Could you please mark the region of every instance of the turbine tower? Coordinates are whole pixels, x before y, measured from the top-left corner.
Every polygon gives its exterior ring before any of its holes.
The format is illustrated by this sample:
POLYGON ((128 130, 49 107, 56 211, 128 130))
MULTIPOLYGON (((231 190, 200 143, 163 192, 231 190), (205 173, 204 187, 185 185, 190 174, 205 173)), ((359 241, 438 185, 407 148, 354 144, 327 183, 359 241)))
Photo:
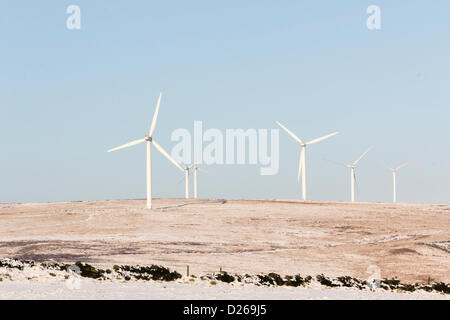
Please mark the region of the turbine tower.
POLYGON ((207 171, 202 169, 195 164, 193 165, 194 179, 194 198, 197 199, 197 171, 201 171, 202 172, 207 173, 207 171))
POLYGON ((299 159, 299 166, 297 180, 300 181, 300 177, 302 177, 302 200, 305 201, 306 199, 306 146, 313 144, 331 137, 339 133, 340 132, 335 132, 330 134, 310 141, 305 143, 293 133, 279 122, 275 120, 275 122, 301 145, 301 151, 299 159))
POLYGON ((351 169, 350 174, 351 172, 351 202, 355 202, 355 182, 356 180, 355 171, 357 163, 374 147, 370 147, 362 154, 351 164, 345 164, 333 161, 330 161, 336 164, 341 165, 347 167, 351 169))
POLYGON ((185 198, 188 199, 189 197, 189 179, 190 169, 194 166, 192 165, 188 166, 182 163, 183 169, 183 170, 185 173, 185 198))
POLYGON ((153 144, 159 152, 160 152, 170 161, 178 168, 183 172, 183 168, 162 148, 153 138, 153 135, 155 128, 160 105, 162 97, 162 93, 160 93, 157 104, 154 114, 150 129, 149 134, 142 138, 114 148, 108 150, 108 152, 112 152, 139 144, 145 142, 147 143, 146 174, 146 182, 147 208, 152 210, 152 177, 151 154, 151 145, 153 144))
POLYGON ((402 164, 395 168, 391 168, 387 166, 385 167, 392 172, 393 178, 393 203, 395 203, 397 202, 396 191, 396 175, 398 170, 403 167, 407 165, 408 163, 406 162, 402 164))
MULTIPOLYGON (((188 166, 183 163, 181 163, 185 172, 185 179, 184 177, 185 183, 185 191, 186 199, 188 199, 189 195, 189 180, 189 176, 193 171, 194 181, 194 199, 197 199, 197 176, 198 176, 197 172, 200 171, 205 173, 209 173, 205 170, 204 170, 197 165, 195 164, 188 166)), ((181 179, 179 183, 183 182, 182 181, 181 179)))

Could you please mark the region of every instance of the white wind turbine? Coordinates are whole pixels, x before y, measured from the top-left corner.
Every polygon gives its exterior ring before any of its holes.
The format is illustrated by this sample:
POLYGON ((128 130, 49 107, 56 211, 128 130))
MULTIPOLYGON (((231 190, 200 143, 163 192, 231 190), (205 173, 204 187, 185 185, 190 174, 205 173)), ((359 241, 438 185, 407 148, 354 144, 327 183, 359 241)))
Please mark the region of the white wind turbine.
POLYGON ((193 168, 193 165, 188 166, 182 163, 182 167, 185 173, 185 198, 188 199, 189 197, 189 179, 190 169, 193 168))
POLYGON ((151 157, 151 146, 152 144, 170 161, 178 168, 183 172, 183 168, 162 148, 153 138, 153 133, 155 129, 158 114, 162 96, 162 93, 160 93, 155 111, 151 125, 150 130, 148 135, 141 139, 133 141, 115 148, 108 150, 108 152, 112 152, 118 150, 132 146, 145 142, 147 142, 147 148, 146 171, 147 203, 147 209, 152 209, 152 181, 151 174, 152 176, 151 157))
POLYGON ((395 168, 391 168, 385 165, 387 169, 391 171, 393 176, 393 203, 395 203, 397 202, 396 191, 396 175, 398 170, 403 167, 407 165, 408 163, 406 162, 402 164, 395 168))
POLYGON ((207 173, 207 171, 202 169, 195 164, 193 165, 194 179, 194 198, 197 199, 197 171, 201 171, 202 172, 207 173))
MULTIPOLYGON (((198 176, 197 171, 201 171, 202 172, 207 173, 207 171, 202 169, 195 164, 188 166, 182 163, 183 168, 185 172, 185 179, 184 177, 185 183, 185 196, 187 200, 189 197, 189 176, 192 171, 193 171, 194 181, 194 199, 197 199, 197 174, 198 176)), ((181 179, 180 182, 182 181, 181 179)))
POLYGON ((283 129, 301 145, 301 151, 299 159, 299 164, 298 175, 297 180, 300 181, 300 176, 302 176, 302 200, 306 201, 306 146, 313 144, 331 137, 339 133, 340 132, 335 132, 330 134, 310 141, 305 143, 293 133, 279 122, 275 121, 279 126, 283 129))
POLYGON ((347 167, 351 169, 351 202, 355 202, 355 181, 356 179, 355 174, 355 170, 357 163, 374 147, 370 147, 363 153, 351 164, 345 164, 333 161, 330 161, 336 164, 341 165, 347 167))

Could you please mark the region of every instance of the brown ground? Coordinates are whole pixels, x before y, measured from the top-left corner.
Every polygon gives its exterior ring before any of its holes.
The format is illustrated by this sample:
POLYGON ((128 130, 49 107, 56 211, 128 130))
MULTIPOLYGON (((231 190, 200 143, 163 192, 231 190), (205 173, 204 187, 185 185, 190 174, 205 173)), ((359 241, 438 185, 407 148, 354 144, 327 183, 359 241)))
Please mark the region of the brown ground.
POLYGON ((0 256, 41 261, 75 262, 82 261, 105 267, 115 264, 161 264, 185 273, 186 265, 190 266, 191 273, 198 274, 223 269, 231 272, 242 273, 276 272, 284 275, 296 273, 314 275, 322 273, 329 276, 348 275, 364 279, 368 278, 367 268, 373 264, 380 268, 382 277, 396 277, 407 282, 425 282, 429 276, 435 281, 450 282, 450 205, 434 205, 312 202, 241 200, 203 200, 157 199, 153 201, 157 210, 147 212, 144 200, 132 200, 30 204, 0 204, 0 256))

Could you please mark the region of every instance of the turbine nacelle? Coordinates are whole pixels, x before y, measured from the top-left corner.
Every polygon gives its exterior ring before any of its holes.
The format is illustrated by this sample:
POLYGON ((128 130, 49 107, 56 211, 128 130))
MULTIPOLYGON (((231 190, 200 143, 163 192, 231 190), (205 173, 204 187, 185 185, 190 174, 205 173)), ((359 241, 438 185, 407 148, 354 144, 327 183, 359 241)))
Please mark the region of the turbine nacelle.
POLYGON ((382 161, 383 166, 384 166, 389 170, 394 173, 395 173, 401 168, 407 165, 409 163, 407 162, 403 163, 397 167, 396 168, 392 168, 388 166, 384 163, 382 161))
POLYGON ((187 165, 182 162, 180 162, 181 167, 186 171, 188 171, 194 167, 194 165, 187 165))

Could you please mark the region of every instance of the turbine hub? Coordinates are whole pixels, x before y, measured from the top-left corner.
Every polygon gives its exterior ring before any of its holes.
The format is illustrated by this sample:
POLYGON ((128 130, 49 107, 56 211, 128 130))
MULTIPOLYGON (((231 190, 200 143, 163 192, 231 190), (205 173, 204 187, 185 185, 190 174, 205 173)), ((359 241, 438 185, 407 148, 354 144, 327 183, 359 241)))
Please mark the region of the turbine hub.
POLYGON ((151 137, 147 135, 145 136, 145 140, 151 142, 152 141, 152 137, 151 137))

